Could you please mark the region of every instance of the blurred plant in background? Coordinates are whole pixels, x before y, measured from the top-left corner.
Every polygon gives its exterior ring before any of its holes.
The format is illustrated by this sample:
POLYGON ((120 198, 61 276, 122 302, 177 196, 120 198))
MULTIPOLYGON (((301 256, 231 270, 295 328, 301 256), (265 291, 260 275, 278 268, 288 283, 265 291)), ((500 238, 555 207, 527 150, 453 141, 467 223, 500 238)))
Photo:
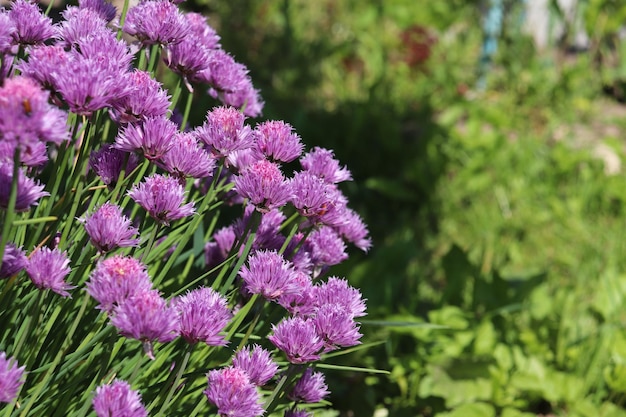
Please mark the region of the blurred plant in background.
POLYGON ((565 28, 541 50, 524 31, 525 2, 505 1, 496 50, 485 73, 485 90, 476 89, 481 73, 479 63, 485 40, 484 19, 492 2, 464 0, 442 2, 384 1, 231 1, 195 0, 191 6, 215 16, 216 24, 238 28, 224 34, 223 42, 250 68, 267 100, 264 116, 279 114, 312 142, 333 148, 341 161, 348 161, 356 181, 367 184, 366 194, 348 194, 370 225, 374 244, 369 260, 355 255, 345 265, 368 299, 370 315, 363 325, 367 340, 386 340, 384 344, 341 363, 390 369, 392 376, 347 374, 328 380, 343 415, 437 416, 532 416, 550 414, 573 416, 621 416, 626 393, 624 311, 626 272, 623 241, 626 182, 621 167, 626 112, 615 100, 621 100, 624 52, 622 18, 626 3, 618 0, 578 1, 572 13, 559 1, 548 2, 550 21, 565 28), (573 42, 581 20, 589 41, 581 49, 573 42), (356 388, 355 381, 367 383, 368 389, 356 388))

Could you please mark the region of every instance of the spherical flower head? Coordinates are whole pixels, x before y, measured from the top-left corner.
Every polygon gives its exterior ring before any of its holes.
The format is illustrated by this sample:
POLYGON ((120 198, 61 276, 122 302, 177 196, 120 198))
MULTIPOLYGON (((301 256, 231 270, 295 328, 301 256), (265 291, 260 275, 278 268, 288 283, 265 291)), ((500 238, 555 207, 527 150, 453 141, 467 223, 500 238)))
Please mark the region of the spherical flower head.
POLYGON ((56 72, 67 64, 68 60, 72 59, 72 55, 69 54, 62 45, 58 44, 52 45, 39 45, 28 48, 29 57, 27 61, 22 61, 17 65, 23 75, 33 79, 49 90, 56 91, 56 72))
POLYGON ((129 152, 138 151, 148 159, 153 161, 162 158, 171 148, 175 142, 174 138, 178 132, 176 124, 164 117, 147 117, 143 123, 129 124, 117 135, 114 147, 120 150, 129 152))
POLYGON ((288 395, 289 398, 294 401, 309 403, 316 403, 322 400, 325 396, 329 394, 328 387, 325 381, 324 373, 319 372, 313 372, 312 368, 307 368, 293 388, 293 389, 288 395))
POLYGON ((251 383, 247 374, 244 370, 234 367, 230 367, 211 371, 208 373, 208 389, 203 392, 210 402, 217 406, 220 417, 254 417, 261 416, 264 411, 260 403, 260 396, 255 386, 251 383))
POLYGON ((276 164, 266 160, 262 160, 253 164, 244 170, 239 175, 235 176, 235 185, 234 190, 241 196, 248 199, 251 203, 255 205, 259 211, 265 212, 285 205, 292 195, 290 184, 285 179, 280 169, 276 164))
POLYGON ((272 301, 276 300, 284 294, 292 294, 297 292, 299 288, 296 281, 296 274, 292 264, 275 251, 266 251, 262 250, 256 252, 248 258, 248 266, 243 265, 239 273, 245 284, 245 289, 252 294, 260 294, 266 299, 272 301))
POLYGON ((359 215, 353 210, 346 207, 341 214, 341 220, 336 227, 337 231, 358 248, 365 252, 366 252, 371 248, 372 244, 367 227, 359 215))
POLYGON ((63 297, 70 297, 68 290, 72 289, 76 287, 65 282, 65 278, 71 271, 69 264, 69 260, 66 252, 62 252, 57 249, 51 249, 47 247, 43 247, 31 253, 29 261, 25 269, 34 285, 41 290, 49 289, 63 297))
MULTIPOLYGON (((15 205, 15 210, 19 212, 28 211, 32 205, 36 205, 41 197, 50 195, 43 191, 44 187, 34 180, 26 176, 21 168, 19 169, 17 183, 17 197, 15 205)), ((11 186, 13 179, 13 162, 0 161, 0 207, 5 209, 8 208, 11 186)))
POLYGON ((261 386, 265 385, 275 375, 278 370, 278 365, 273 361, 269 352, 258 345, 254 345, 252 350, 247 346, 237 352, 233 358, 233 367, 244 370, 247 374, 250 380, 254 385, 261 386))
POLYGON ((313 150, 303 156, 300 160, 301 165, 303 169, 322 178, 325 181, 331 183, 338 183, 344 181, 353 180, 350 171, 345 167, 340 167, 339 162, 334 157, 334 153, 330 150, 318 147, 315 147, 313 150))
POLYGON ((232 317, 232 314, 227 305, 227 300, 221 295, 210 288, 202 287, 189 292, 183 296, 175 298, 172 302, 173 307, 177 310, 180 316, 180 335, 189 343, 193 344, 201 341, 210 346, 225 346, 227 343, 223 336, 219 334, 226 326, 232 317))
POLYGON ((100 177, 103 183, 114 188, 124 167, 126 176, 134 170, 138 165, 139 159, 136 154, 122 151, 114 148, 108 144, 103 146, 99 151, 94 151, 90 154, 89 163, 90 168, 100 177))
POLYGON ((62 111, 48 103, 49 93, 43 90, 36 81, 27 77, 20 76, 7 79, 0 89, 0 135, 5 143, 10 143, 14 149, 19 146, 22 153, 26 155, 32 153, 31 148, 36 147, 40 141, 44 142, 49 141, 59 144, 70 137, 66 126, 67 115, 62 111))
MULTIPOLYGON (((19 168, 17 178, 17 198, 15 202, 15 211, 28 211, 31 206, 35 206, 40 198, 51 194, 43 191, 44 186, 32 179, 27 177, 22 169, 19 168)), ((6 209, 9 205, 9 197, 11 193, 11 183, 13 180, 13 162, 0 162, 0 207, 6 209)))
POLYGON ((152 218, 159 223, 167 225, 172 221, 180 219, 191 215, 195 213, 193 202, 183 204, 185 197, 184 187, 174 178, 158 174, 154 174, 143 181, 137 186, 133 187, 128 194, 133 200, 145 209, 152 218))
POLYGON ((339 264, 348 258, 346 251, 346 245, 338 234, 332 228, 325 226, 321 227, 311 232, 304 244, 304 249, 309 252, 310 259, 316 269, 323 269, 328 266, 339 264))
POLYGON ((216 49, 220 47, 219 41, 220 39, 215 30, 207 23, 207 19, 203 14, 192 12, 187 12, 185 16, 186 21, 189 26, 192 35, 199 40, 201 45, 208 49, 216 49))
POLYGON ((317 309, 313 318, 317 333, 324 342, 324 351, 327 352, 338 349, 340 347, 348 347, 360 344, 359 338, 363 335, 359 333, 359 327, 350 312, 345 310, 343 306, 339 304, 325 304, 317 309))
POLYGON ((17 31, 17 29, 15 25, 7 13, 3 9, 0 13, 0 54, 5 54, 11 52, 13 45, 13 37, 17 31))
POLYGON ((12 358, 7 358, 5 352, 0 352, 0 402, 9 403, 15 399, 19 390, 24 382, 23 377, 25 366, 19 367, 16 359, 12 358))
POLYGON ((361 293, 359 290, 349 285, 347 280, 336 277, 330 277, 326 282, 319 284, 314 287, 315 306, 320 307, 327 304, 339 304, 346 312, 350 313, 352 317, 360 317, 366 315, 366 305, 361 293))
POLYGON ((179 42, 188 35, 190 30, 185 19, 176 6, 168 1, 144 1, 129 9, 126 18, 123 29, 127 33, 135 37, 144 45, 160 44, 165 45, 174 44, 179 42))
POLYGON ((232 248, 236 238, 236 235, 232 226, 222 228, 214 233, 212 237, 213 241, 208 242, 205 246, 205 258, 207 267, 210 268, 217 266, 227 258, 228 254, 232 248))
POLYGON ((257 139, 257 146, 262 153, 271 160, 275 161, 288 162, 292 161, 301 155, 303 148, 300 136, 295 133, 292 126, 282 121, 267 121, 259 125, 255 128, 255 132, 257 139))
POLYGON ((14 244, 9 243, 5 245, 4 253, 0 267, 0 279, 8 278, 16 274, 26 267, 28 261, 24 252, 21 248, 17 248, 14 244))
MULTIPOLYGON (((110 106, 112 102, 126 96, 129 92, 125 83, 118 82, 126 76, 126 71, 121 68, 119 63, 112 59, 106 60, 103 56, 93 57, 71 52, 73 56, 60 68, 54 72, 55 76, 53 82, 57 90, 72 112, 80 115, 89 116, 96 111, 110 106)), ((90 45, 99 45, 91 43, 90 45)))
POLYGON ((92 243, 100 252, 105 253, 110 251, 118 247, 138 246, 140 240, 132 237, 138 233, 138 229, 131 226, 131 221, 127 217, 123 215, 120 207, 107 202, 95 210, 94 213, 86 217, 83 221, 85 229, 90 237, 92 243))
POLYGON ((144 121, 149 118, 165 118, 169 111, 170 102, 167 93, 162 87, 160 83, 151 77, 150 73, 144 71, 136 70, 127 75, 127 77, 122 81, 128 83, 129 94, 118 100, 111 102, 113 119, 122 124, 133 123, 144 121))
POLYGON ((110 3, 105 0, 78 0, 78 8, 86 8, 91 9, 97 12, 100 16, 103 19, 107 22, 111 22, 115 18, 117 11, 116 7, 111 3, 110 3))
POLYGON ((318 335, 316 331, 315 324, 310 320, 297 316, 283 320, 277 325, 273 325, 273 334, 267 338, 278 348, 284 352, 289 362, 296 364, 301 364, 315 361, 320 359, 320 352, 324 346, 324 342, 318 335))
POLYGON ((92 9, 88 8, 68 7, 63 13, 64 20, 59 27, 59 36, 61 40, 61 44, 69 48, 83 38, 90 36, 98 32, 108 30, 106 27, 107 23, 98 12, 92 9))
POLYGON ((131 297, 136 296, 149 291, 152 289, 152 284, 149 276, 146 271, 146 267, 139 261, 134 258, 120 255, 116 255, 99 262, 89 276, 89 280, 86 284, 87 291, 99 304, 98 308, 109 313, 113 311, 114 307, 122 303, 131 297))
POLYGON ((260 90, 254 88, 250 77, 246 76, 238 89, 231 92, 221 92, 213 88, 209 89, 208 93, 213 97, 220 100, 223 104, 237 108, 241 110, 243 114, 249 117, 258 117, 262 115, 262 111, 264 106, 264 102, 261 97, 260 90))
POLYGON ((194 131, 195 135, 208 146, 212 153, 217 157, 225 157, 230 153, 235 151, 249 148, 253 145, 255 138, 250 127, 244 124, 245 120, 245 116, 235 108, 231 107, 217 107, 207 113, 206 121, 203 125, 194 131))
POLYGON ((332 198, 334 186, 325 182, 321 178, 316 175, 306 171, 301 171, 295 173, 290 182, 292 194, 291 201, 294 206, 302 216, 309 217, 318 217, 324 215, 328 211, 332 204, 332 198))
POLYGON ((111 318, 111 324, 115 326, 121 335, 143 342, 146 353, 150 358, 154 359, 151 343, 156 341, 161 343, 168 342, 176 338, 179 333, 179 315, 176 309, 168 305, 166 300, 162 298, 157 290, 150 290, 132 296, 113 309, 113 314, 111 318))
POLYGON ((120 380, 114 380, 111 384, 99 386, 96 390, 92 403, 95 412, 98 417, 147 417, 148 413, 141 402, 141 395, 136 391, 132 390, 130 386, 126 381, 120 380))
POLYGON ((284 294, 278 299, 278 303, 293 315, 299 315, 304 316, 313 314, 316 308, 315 301, 314 288, 310 276, 306 273, 298 270, 295 281, 299 288, 297 292, 293 294, 284 294))
POLYGON ((51 19, 43 14, 36 3, 26 0, 16 0, 8 13, 16 28, 17 29, 13 36, 15 43, 23 45, 41 44, 55 36, 57 32, 52 23, 51 19))
POLYGON ((173 145, 163 156, 161 160, 166 170, 171 174, 178 178, 183 179, 187 177, 200 178, 205 178, 212 175, 215 168, 215 161, 205 149, 199 144, 194 135, 190 133, 177 133, 173 139, 173 145))
POLYGON ((191 34, 180 42, 173 45, 168 46, 168 53, 164 56, 165 64, 174 72, 182 76, 189 91, 193 93, 193 88, 190 83, 208 83, 208 73, 210 54, 210 50, 200 43, 200 39, 191 34))

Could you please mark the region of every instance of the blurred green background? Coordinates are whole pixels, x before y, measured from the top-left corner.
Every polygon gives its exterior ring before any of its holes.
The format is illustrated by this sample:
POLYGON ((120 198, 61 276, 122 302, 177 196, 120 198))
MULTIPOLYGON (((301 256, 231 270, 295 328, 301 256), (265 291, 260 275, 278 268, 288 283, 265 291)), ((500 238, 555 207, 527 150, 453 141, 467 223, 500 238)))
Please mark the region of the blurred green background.
POLYGON ((548 42, 540 49, 524 29, 529 17, 524 5, 532 0, 315 0, 196 0, 185 6, 209 15, 222 38, 223 46, 248 67, 266 102, 263 118, 285 120, 293 125, 308 145, 333 148, 339 160, 350 168, 355 180, 342 188, 369 226, 375 247, 366 255, 356 252, 333 273, 346 276, 368 299, 369 315, 362 326, 366 342, 384 342, 346 357, 341 364, 390 370, 390 375, 327 371, 335 411, 320 415, 362 416, 517 417, 545 416, 626 417, 626 245, 626 178, 623 167, 626 126, 626 44, 624 34, 625 0, 580 0, 570 11, 554 0, 546 0, 548 42), (577 38, 582 31, 588 36, 582 46, 577 38))

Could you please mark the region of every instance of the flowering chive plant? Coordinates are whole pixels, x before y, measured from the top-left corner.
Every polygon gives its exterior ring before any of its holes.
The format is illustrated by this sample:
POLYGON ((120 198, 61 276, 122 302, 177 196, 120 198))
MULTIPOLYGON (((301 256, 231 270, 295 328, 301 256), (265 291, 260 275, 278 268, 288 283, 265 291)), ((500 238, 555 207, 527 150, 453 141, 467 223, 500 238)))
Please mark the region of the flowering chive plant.
POLYGON ((220 47, 219 37, 202 15, 180 11, 177 1, 145 0, 119 11, 104 0, 80 0, 62 13, 63 21, 55 23, 33 1, 15 0, 0 15, 0 416, 60 415, 69 416, 312 416, 316 407, 328 406, 324 369, 342 370, 324 360, 362 342, 358 319, 366 314, 365 299, 343 278, 328 275, 331 267, 347 259, 350 245, 367 252, 371 244, 365 224, 349 205, 338 184, 352 179, 350 172, 336 160, 331 150, 316 148, 308 152, 292 126, 282 121, 251 122, 262 113, 263 102, 246 68, 220 47), (207 94, 216 100, 200 127, 187 126, 194 95, 207 94), (298 172, 288 172, 283 164, 300 162, 298 172), (165 88, 156 74, 174 81, 165 88))

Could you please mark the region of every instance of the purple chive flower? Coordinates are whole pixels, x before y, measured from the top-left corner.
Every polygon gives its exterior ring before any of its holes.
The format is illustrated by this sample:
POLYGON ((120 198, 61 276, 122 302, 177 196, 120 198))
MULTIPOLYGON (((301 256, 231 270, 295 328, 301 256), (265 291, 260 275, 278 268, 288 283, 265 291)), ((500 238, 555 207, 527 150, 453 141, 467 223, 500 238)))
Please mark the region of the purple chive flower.
POLYGON ((176 6, 168 1, 144 1, 129 9, 126 18, 123 29, 128 34, 134 36, 144 45, 148 45, 157 44, 166 45, 178 43, 187 36, 190 30, 185 19, 176 6))
POLYGON ((265 385, 275 375, 278 370, 278 365, 273 361, 269 352, 258 345, 254 345, 252 350, 247 346, 237 352, 233 358, 233 367, 244 370, 247 374, 250 380, 254 385, 261 386, 265 385))
POLYGON ((173 307, 179 312, 180 318, 180 334, 188 343, 193 344, 202 341, 211 346, 225 346, 227 343, 223 336, 218 334, 225 328, 232 316, 227 304, 227 300, 222 296, 210 288, 202 287, 189 292, 185 295, 174 299, 172 303, 173 307))
POLYGON ((197 37, 190 35, 178 43, 168 47, 168 52, 164 58, 167 66, 174 72, 182 76, 189 91, 193 93, 193 88, 190 83, 208 83, 208 72, 210 56, 210 50, 200 43, 197 37))
POLYGON ((98 32, 103 32, 108 30, 106 27, 107 23, 96 10, 87 8, 69 7, 62 13, 65 20, 59 28, 59 36, 62 40, 61 44, 69 48, 83 38, 90 36, 98 32))
POLYGON ((245 283, 245 289, 252 294, 260 294, 266 299, 272 301, 277 299, 284 294, 293 294, 300 288, 295 281, 296 273, 292 264, 275 251, 257 251, 248 258, 248 266, 243 265, 239 273, 245 283))
POLYGON ((350 242, 366 253, 372 245, 371 239, 368 237, 369 233, 367 227, 359 215, 351 209, 346 208, 343 210, 342 217, 343 221, 340 222, 336 228, 338 232, 342 235, 350 242))
MULTIPOLYGON (((42 191, 44 186, 40 185, 30 178, 26 177, 22 169, 19 169, 17 183, 17 197, 15 205, 15 210, 19 212, 29 210, 30 206, 37 205, 37 200, 42 197, 50 194, 42 191)), ((9 161, 0 161, 0 207, 6 209, 8 206, 11 186, 13 178, 13 163, 9 161)))
POLYGON ((230 367, 211 371, 208 373, 208 389, 203 392, 210 402, 217 406, 219 415, 223 417, 254 417, 261 416, 264 411, 260 403, 260 397, 255 386, 251 383, 247 374, 244 370, 234 367, 230 367))
POLYGON ((211 50, 219 47, 219 38, 214 29, 207 24, 206 19, 203 15, 191 12, 185 14, 185 19, 190 30, 190 33, 181 42, 168 46, 168 52, 164 58, 166 65, 175 72, 183 76, 189 90, 194 91, 189 83, 209 83, 209 66, 211 55, 211 50))
POLYGON ((178 131, 176 124, 164 117, 148 117, 143 123, 131 124, 127 125, 117 136, 114 146, 117 149, 128 152, 138 151, 148 159, 152 161, 162 158, 174 144, 174 138, 178 131))
MULTIPOLYGON (((22 164, 29 167, 37 167, 43 165, 48 161, 47 148, 46 144, 42 142, 33 142, 28 146, 23 148, 20 154, 20 159, 22 164)), ((8 142, 0 142, 0 160, 12 160, 15 152, 15 144, 8 142)))
POLYGON ((13 243, 6 243, 1 265, 0 263, 0 279, 8 278, 16 274, 26 267, 28 261, 24 252, 21 248, 17 248, 13 243))
POLYGON ((100 150, 92 152, 89 159, 89 167, 101 178, 102 182, 113 188, 120 176, 122 170, 125 166, 125 175, 127 176, 137 167, 139 160, 136 154, 122 151, 114 148, 109 144, 103 145, 100 150))
POLYGON ((291 400, 299 402, 312 403, 316 403, 322 400, 325 396, 329 394, 328 387, 325 381, 324 373, 318 372, 313 372, 312 368, 307 368, 288 395, 291 400))
POLYGON ((25 0, 15 0, 8 14, 17 29, 13 36, 15 43, 23 45, 40 44, 54 37, 57 33, 51 19, 43 14, 36 3, 25 0))
POLYGON ((99 262, 89 276, 89 280, 86 284, 87 291, 99 304, 98 308, 107 312, 111 313, 116 306, 122 303, 131 297, 136 296, 149 291, 152 289, 152 284, 149 276, 146 271, 146 267, 139 261, 133 258, 119 255, 116 255, 99 262))
POLYGON ((298 270, 295 281, 299 288, 297 292, 292 294, 284 294, 278 299, 278 303, 293 315, 299 315, 304 316, 313 314, 315 310, 315 298, 314 289, 311 278, 304 272, 298 270))
POLYGON ((275 161, 288 162, 292 161, 301 155, 303 149, 303 145, 299 136, 293 130, 292 126, 282 121, 267 121, 255 127, 255 132, 257 139, 257 146, 261 152, 271 160, 275 161))
POLYGON ((162 118, 166 117, 169 111, 170 102, 167 93, 162 87, 160 83, 151 77, 150 73, 144 71, 136 70, 128 74, 123 81, 128 84, 129 94, 118 100, 114 100, 111 104, 113 117, 118 122, 123 124, 144 121, 149 118, 162 118))
POLYGON ((19 367, 16 358, 7 358, 5 352, 0 352, 0 402, 9 403, 15 399, 19 390, 24 382, 23 377, 25 366, 19 367))
POLYGON ((339 162, 335 159, 332 151, 319 147, 315 147, 313 150, 303 156, 300 160, 301 165, 303 169, 324 179, 326 182, 335 184, 340 182, 352 180, 351 172, 345 167, 340 167, 339 162))
POLYGON ((317 309, 313 318, 318 336, 324 341, 324 351, 327 352, 338 349, 340 347, 348 347, 360 344, 359 339, 363 336, 359 332, 359 327, 350 311, 346 311, 342 305, 338 304, 324 304, 317 309))
POLYGON ((248 116, 255 117, 261 114, 263 103, 259 95, 259 91, 254 88, 246 67, 234 60, 232 56, 220 49, 211 50, 208 74, 208 80, 212 87, 208 92, 212 96, 220 100, 225 104, 239 109, 243 109, 243 113, 248 116))
POLYGON ((187 177, 200 178, 205 178, 212 175, 215 168, 215 160, 200 145, 194 136, 190 133, 179 133, 174 136, 172 141, 173 145, 163 156, 161 160, 165 168, 169 173, 178 178, 183 179, 187 177))
POLYGON ((314 287, 314 294, 316 301, 316 305, 320 307, 326 304, 340 304, 344 310, 348 312, 354 317, 366 316, 366 305, 359 290, 350 286, 346 280, 335 277, 330 277, 327 281, 314 287))
POLYGON ((264 159, 264 155, 255 147, 254 148, 250 148, 234 151, 228 154, 226 158, 226 166, 234 167, 236 171, 241 171, 258 161, 264 159))
MULTIPOLYGON (((15 210, 19 212, 27 211, 31 206, 36 205, 39 199, 44 196, 48 196, 50 194, 41 190, 45 188, 34 180, 26 176, 21 168, 19 169, 17 183, 17 197, 15 205, 15 210)), ((13 162, 9 161, 0 161, 0 208, 8 208, 11 186, 13 178, 13 162)))
POLYGON ((310 259, 314 267, 318 269, 338 264, 349 258, 346 252, 346 246, 341 237, 331 228, 326 226, 322 226, 313 231, 307 238, 304 244, 305 249, 309 252, 310 259))
POLYGON ((110 417, 114 416, 125 417, 147 417, 148 413, 141 402, 141 395, 136 391, 132 390, 129 384, 125 381, 117 379, 108 385, 102 385, 97 388, 92 403, 95 412, 98 417, 110 417))
MULTIPOLYGON (((115 33, 110 30, 104 30, 93 33, 89 36, 81 38, 76 42, 77 49, 73 50, 78 56, 95 60, 100 62, 104 70, 108 71, 107 75, 112 76, 121 75, 125 78, 129 73, 134 56, 129 47, 123 40, 118 40, 115 33)), ((119 78, 117 81, 118 85, 114 85, 113 91, 120 96, 131 93, 127 89, 126 83, 119 83, 119 78)))
POLYGON ((87 217, 83 220, 85 229, 90 237, 92 244, 102 253, 108 252, 118 247, 138 246, 140 240, 132 237, 138 233, 138 229, 131 226, 131 222, 127 217, 123 215, 120 207, 107 202, 95 210, 93 214, 87 217))
POLYGON ((79 0, 78 2, 79 8, 86 8, 91 9, 97 12, 100 16, 103 19, 107 22, 111 22, 115 18, 117 11, 116 7, 112 4, 104 0, 79 0))
POLYGON ((205 123, 194 131, 195 135, 208 146, 212 153, 217 157, 225 157, 230 153, 235 151, 249 148, 253 145, 255 138, 250 127, 244 124, 245 116, 236 109, 231 107, 218 107, 208 112, 205 123))
POLYGON ((179 315, 176 309, 167 305, 167 301, 163 299, 157 290, 151 290, 131 296, 113 309, 111 324, 116 327, 121 335, 141 341, 149 358, 154 359, 152 347, 152 342, 156 341, 162 343, 168 342, 176 338, 179 333, 179 315))
POLYGON ((295 173, 290 182, 292 194, 291 201, 300 214, 306 217, 318 217, 325 214, 328 210, 331 203, 333 185, 326 183, 318 176, 306 171, 301 171, 295 173))
POLYGON ((128 194, 132 199, 146 210, 150 216, 160 223, 167 225, 172 221, 180 219, 191 215, 195 213, 193 202, 183 204, 185 197, 184 187, 174 178, 158 174, 154 174, 148 177, 137 186, 133 187, 128 194))
POLYGON ((235 185, 234 190, 241 196, 249 199, 251 203, 255 205, 259 211, 264 212, 285 205, 291 196, 291 188, 289 182, 286 181, 279 167, 275 164, 266 160, 262 160, 255 163, 236 176, 234 181, 235 185))
POLYGON ((0 135, 5 143, 9 143, 14 150, 18 146, 25 155, 31 153, 30 148, 37 146, 37 142, 45 142, 49 141, 59 144, 70 137, 66 126, 67 116, 63 111, 48 104, 49 93, 43 90, 35 80, 21 76, 7 79, 0 89, 0 135))
POLYGON ((13 43, 13 37, 16 33, 17 29, 15 25, 9 16, 5 11, 0 11, 0 55, 8 53, 12 51, 13 43))
POLYGON ((223 262, 227 258, 228 254, 232 248, 236 238, 236 235, 232 227, 224 227, 214 233, 212 237, 213 241, 209 242, 205 245, 205 259, 207 267, 211 268, 216 266, 223 262))
POLYGON ((62 252, 57 249, 52 250, 46 247, 43 247, 31 253, 29 261, 25 268, 28 275, 35 286, 40 290, 49 289, 63 297, 69 297, 70 295, 68 291, 76 287, 69 284, 64 281, 65 277, 71 272, 69 265, 69 260, 66 252, 62 252))
POLYGON ((119 68, 119 63, 113 60, 107 60, 96 57, 87 57, 71 52, 73 57, 54 73, 53 84, 72 112, 81 115, 89 116, 96 111, 110 106, 113 101, 118 100, 129 93, 125 84, 118 81, 126 76, 126 72, 119 68))
POLYGON ((31 78, 37 81, 45 88, 56 91, 56 85, 55 81, 57 70, 66 66, 68 61, 72 59, 72 55, 67 52, 62 45, 56 44, 54 45, 40 45, 28 48, 29 56, 28 61, 21 61, 18 66, 23 75, 31 78))
POLYGON ((201 45, 208 49, 218 49, 220 46, 219 42, 220 38, 215 31, 207 22, 207 18, 203 14, 192 12, 186 12, 185 17, 186 21, 190 29, 190 35, 199 40, 201 45))
POLYGON ((273 333, 267 338, 278 348, 284 352, 289 362, 296 364, 301 364, 315 361, 320 359, 320 352, 324 346, 324 342, 317 334, 314 322, 308 319, 297 316, 282 321, 277 325, 272 325, 273 333))

